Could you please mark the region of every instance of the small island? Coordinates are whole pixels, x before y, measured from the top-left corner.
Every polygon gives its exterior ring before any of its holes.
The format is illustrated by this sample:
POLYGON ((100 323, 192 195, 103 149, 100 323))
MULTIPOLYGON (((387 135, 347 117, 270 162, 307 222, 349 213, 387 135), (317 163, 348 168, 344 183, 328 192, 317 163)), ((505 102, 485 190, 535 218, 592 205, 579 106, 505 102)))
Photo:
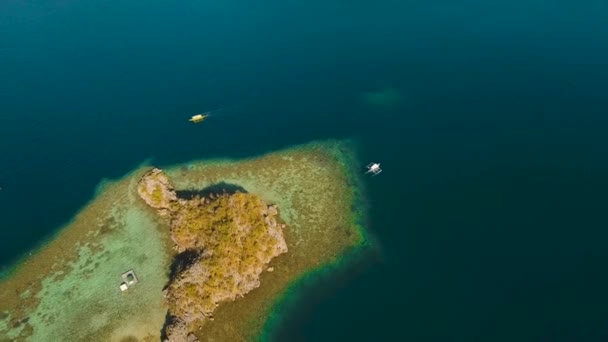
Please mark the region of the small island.
POLYGON ((118 342, 187 341, 254 341, 268 339, 291 303, 300 300, 302 284, 314 284, 317 276, 329 277, 361 257, 371 244, 362 223, 365 213, 361 198, 361 162, 357 161, 354 146, 347 141, 321 141, 293 147, 245 159, 227 159, 199 160, 158 168, 144 164, 119 179, 101 181, 94 196, 69 222, 32 254, 27 253, 10 274, 0 281, 0 341, 114 341, 118 342), (130 271, 134 281, 124 278, 130 271))
POLYGON ((165 295, 169 309, 165 330, 166 339, 170 341, 197 341, 192 333, 208 319, 213 319, 213 312, 220 302, 231 301, 243 296, 260 285, 259 277, 274 257, 287 252, 287 246, 282 232, 283 224, 277 223, 276 217, 278 213, 276 206, 266 204, 258 196, 241 192, 216 194, 211 193, 207 196, 195 195, 188 199, 178 197, 164 172, 155 167, 141 179, 138 185, 138 194, 151 207, 170 221, 170 234, 177 254, 175 258, 173 271, 165 295))

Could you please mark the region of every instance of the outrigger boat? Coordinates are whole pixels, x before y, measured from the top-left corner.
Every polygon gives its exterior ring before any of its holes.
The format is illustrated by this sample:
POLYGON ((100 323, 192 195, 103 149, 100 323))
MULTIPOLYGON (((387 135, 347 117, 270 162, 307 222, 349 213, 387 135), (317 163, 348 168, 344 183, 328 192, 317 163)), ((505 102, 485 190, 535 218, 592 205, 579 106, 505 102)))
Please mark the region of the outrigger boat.
POLYGON ((374 177, 382 172, 382 170, 380 167, 380 163, 371 163, 366 166, 367 170, 365 173, 372 173, 374 177))
POLYGON ((191 122, 195 123, 199 123, 205 120, 209 115, 210 114, 197 114, 193 116, 188 120, 191 122))

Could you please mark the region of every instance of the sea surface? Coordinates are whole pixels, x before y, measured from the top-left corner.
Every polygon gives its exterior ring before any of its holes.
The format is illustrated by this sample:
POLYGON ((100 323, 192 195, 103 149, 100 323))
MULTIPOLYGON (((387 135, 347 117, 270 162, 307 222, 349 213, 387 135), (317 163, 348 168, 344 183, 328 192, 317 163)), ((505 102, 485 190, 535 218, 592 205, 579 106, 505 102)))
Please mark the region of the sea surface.
POLYGON ((488 0, 281 1, 207 0, 174 1, 96 0, 0 1, 0 263, 4 269, 50 237, 90 200, 102 179, 120 177, 147 159, 160 166, 202 158, 250 156, 317 139, 353 139, 357 145, 362 167, 370 161, 382 162, 383 174, 365 180, 371 234, 377 237, 380 251, 368 265, 353 269, 311 291, 297 308, 287 313, 275 337, 280 341, 600 341, 608 340, 608 138, 608 1, 488 0), (191 115, 210 110, 217 114, 198 126, 186 121, 191 115))

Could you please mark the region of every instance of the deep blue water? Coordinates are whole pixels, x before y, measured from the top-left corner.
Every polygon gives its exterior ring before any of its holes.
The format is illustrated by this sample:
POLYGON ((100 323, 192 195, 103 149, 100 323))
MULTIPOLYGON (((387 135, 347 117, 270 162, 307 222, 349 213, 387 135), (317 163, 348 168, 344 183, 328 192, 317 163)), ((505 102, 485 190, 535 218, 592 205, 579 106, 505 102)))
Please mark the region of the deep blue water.
POLYGON ((0 264, 5 265, 53 233, 91 199, 100 179, 119 177, 149 157, 161 165, 208 157, 245 156, 317 139, 348 138, 357 141, 361 161, 381 160, 385 172, 366 181, 371 229, 381 243, 382 257, 321 290, 313 291, 277 332, 278 341, 605 341, 608 337, 607 217, 608 3, 601 1, 439 1, 238 1, 31 1, 9 0, 0 2, 0 264), (390 108, 371 108, 361 101, 362 93, 391 87, 399 90, 402 103, 390 108), (190 114, 223 107, 227 115, 195 127, 185 120, 190 114))

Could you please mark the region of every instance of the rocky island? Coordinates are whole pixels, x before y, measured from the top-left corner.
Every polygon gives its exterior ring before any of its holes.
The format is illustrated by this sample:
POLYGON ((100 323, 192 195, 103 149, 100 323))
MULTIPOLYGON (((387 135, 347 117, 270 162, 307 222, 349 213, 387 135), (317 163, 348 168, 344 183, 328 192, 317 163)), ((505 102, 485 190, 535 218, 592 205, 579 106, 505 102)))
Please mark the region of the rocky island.
POLYGON ((216 194, 211 193, 205 197, 195 195, 188 199, 178 197, 167 176, 161 169, 154 168, 143 176, 137 187, 139 196, 151 207, 170 221, 170 234, 177 254, 173 263, 174 267, 165 295, 169 309, 165 329, 166 341, 193 341, 197 339, 190 333, 209 319, 213 319, 212 313, 221 302, 230 301, 243 296, 260 285, 259 276, 273 258, 287 251, 287 246, 282 232, 283 224, 277 223, 276 217, 278 213, 276 206, 266 204, 257 196, 241 192, 216 194))
POLYGON ((297 307, 305 286, 318 283, 319 276, 327 280, 351 265, 369 250, 370 243, 363 227, 359 171, 362 164, 357 161, 354 146, 347 141, 325 141, 311 143, 244 159, 210 159, 163 166, 162 171, 144 164, 118 179, 102 181, 89 202, 39 248, 23 258, 9 275, 0 281, 0 341, 76 341, 151 342, 160 340, 221 342, 273 340, 273 331, 282 326, 281 318, 288 315, 292 303, 297 307), (138 281, 123 291, 123 274, 134 271, 138 281))

